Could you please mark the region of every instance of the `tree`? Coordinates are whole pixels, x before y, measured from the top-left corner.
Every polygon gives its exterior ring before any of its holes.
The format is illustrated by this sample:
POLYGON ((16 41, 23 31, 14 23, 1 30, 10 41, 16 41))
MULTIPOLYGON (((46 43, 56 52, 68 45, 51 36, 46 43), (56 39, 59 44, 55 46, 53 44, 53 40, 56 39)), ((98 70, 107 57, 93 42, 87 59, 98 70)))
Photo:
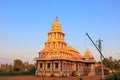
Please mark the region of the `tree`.
POLYGON ((16 71, 22 71, 24 69, 24 65, 22 61, 19 59, 15 59, 17 60, 14 60, 13 70, 16 71))
POLYGON ((29 61, 25 62, 24 63, 24 71, 28 71, 30 68, 30 66, 28 62, 29 61))
POLYGON ((31 64, 30 66, 30 70, 29 71, 33 74, 35 74, 36 70, 36 68, 34 64, 31 64))
POLYGON ((120 71, 120 60, 116 60, 115 58, 115 60, 111 57, 107 58, 106 57, 103 61, 103 64, 107 67, 111 68, 113 70, 120 71), (106 62, 107 60, 108 64, 106 62), (105 62, 105 60, 106 60, 106 61, 105 62))

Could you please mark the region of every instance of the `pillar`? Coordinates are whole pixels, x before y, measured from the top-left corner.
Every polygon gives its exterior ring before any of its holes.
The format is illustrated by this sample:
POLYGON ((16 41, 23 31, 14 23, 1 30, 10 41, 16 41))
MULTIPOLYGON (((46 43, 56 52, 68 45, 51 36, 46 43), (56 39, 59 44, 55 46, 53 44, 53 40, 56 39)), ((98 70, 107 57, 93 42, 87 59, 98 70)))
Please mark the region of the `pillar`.
POLYGON ((38 62, 37 60, 36 67, 37 67, 35 75, 38 76, 38 62))
POLYGON ((54 32, 54 40, 56 40, 56 32, 54 32))
POLYGON ((63 40, 63 35, 61 33, 61 40, 63 40))
POLYGON ((53 60, 52 62, 52 72, 51 72, 54 76, 53 64, 53 60))
POLYGON ((60 38, 60 34, 58 32, 58 41, 60 38))
POLYGON ((44 73, 43 71, 45 77, 46 75, 46 61, 44 61, 44 73))
POLYGON ((52 38, 52 34, 50 32, 50 41, 52 38))

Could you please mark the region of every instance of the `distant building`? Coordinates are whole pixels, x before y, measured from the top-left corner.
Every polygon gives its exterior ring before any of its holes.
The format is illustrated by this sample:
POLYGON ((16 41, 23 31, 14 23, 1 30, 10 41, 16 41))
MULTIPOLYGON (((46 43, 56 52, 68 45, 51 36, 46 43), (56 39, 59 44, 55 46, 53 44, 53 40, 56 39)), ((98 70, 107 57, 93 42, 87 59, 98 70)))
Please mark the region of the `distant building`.
POLYGON ((48 39, 45 43, 45 48, 39 52, 39 57, 33 59, 36 61, 37 65, 36 75, 39 76, 69 76, 78 75, 76 76, 89 75, 95 75, 95 67, 94 65, 96 61, 95 61, 93 56, 90 50, 88 48, 84 55, 83 57, 79 52, 77 52, 79 51, 75 49, 70 46, 69 47, 65 41, 64 42, 64 38, 65 34, 62 31, 62 30, 59 20, 58 22, 58 18, 56 16, 55 22, 53 22, 51 31, 49 32, 48 33, 48 39))
MULTIPOLYGON (((101 67, 101 63, 97 62, 95 65, 95 70, 97 75, 101 75, 102 74, 101 71, 102 71, 101 67)), ((110 68, 103 66, 104 74, 107 75, 111 74, 112 72, 110 68)))

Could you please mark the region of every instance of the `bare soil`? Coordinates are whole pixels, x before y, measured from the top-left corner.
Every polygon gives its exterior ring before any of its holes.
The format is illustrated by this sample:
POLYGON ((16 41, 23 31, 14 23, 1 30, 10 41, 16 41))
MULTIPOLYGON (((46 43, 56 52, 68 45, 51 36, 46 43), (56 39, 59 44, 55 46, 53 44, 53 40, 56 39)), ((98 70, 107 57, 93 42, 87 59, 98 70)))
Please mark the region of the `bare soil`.
POLYGON ((91 76, 77 77, 67 77, 63 78, 51 77, 44 77, 30 76, 0 76, 0 80, 101 80, 101 77, 99 76, 91 76), (83 79, 80 79, 81 78, 83 79))

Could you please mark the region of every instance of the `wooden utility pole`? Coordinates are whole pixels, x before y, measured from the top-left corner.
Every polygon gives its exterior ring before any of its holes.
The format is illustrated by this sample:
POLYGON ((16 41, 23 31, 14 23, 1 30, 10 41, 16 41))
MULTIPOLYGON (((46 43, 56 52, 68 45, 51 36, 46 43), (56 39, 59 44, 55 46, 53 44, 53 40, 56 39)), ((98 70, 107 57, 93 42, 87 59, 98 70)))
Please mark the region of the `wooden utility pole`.
MULTIPOLYGON (((118 80, 117 77, 117 76, 110 66, 108 62, 105 58, 100 50, 96 45, 92 39, 89 35, 90 34, 86 33, 87 36, 93 44, 100 54, 107 64, 111 70, 114 76, 114 80, 118 80)), ((99 45, 101 49, 101 41, 99 38, 98 42, 100 40, 100 45, 99 45)), ((104 77, 104 76, 103 75, 103 77, 104 77)))
MULTIPOLYGON (((104 79, 104 75, 103 64, 103 60, 102 55, 100 55, 101 63, 101 67, 102 79, 104 79)), ((102 43, 100 42, 104 41, 99 39, 99 40, 95 42, 98 42, 98 47, 101 52, 102 52, 102 46, 101 45, 102 43)))

